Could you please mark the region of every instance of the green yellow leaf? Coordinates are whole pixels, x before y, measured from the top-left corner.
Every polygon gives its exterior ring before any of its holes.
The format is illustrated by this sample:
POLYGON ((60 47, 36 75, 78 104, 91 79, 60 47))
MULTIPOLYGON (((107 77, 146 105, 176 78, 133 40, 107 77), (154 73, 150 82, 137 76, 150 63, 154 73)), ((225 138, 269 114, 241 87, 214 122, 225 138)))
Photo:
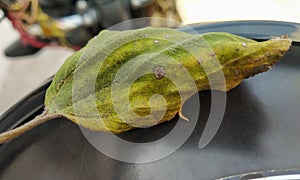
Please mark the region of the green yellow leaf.
POLYGON ((227 33, 214 32, 203 34, 189 34, 172 29, 160 28, 143 28, 143 29, 123 31, 103 31, 82 49, 67 59, 56 75, 47 92, 45 102, 46 108, 50 114, 59 114, 86 128, 98 131, 110 131, 114 133, 120 133, 136 127, 146 127, 170 120, 177 114, 183 103, 197 91, 213 89, 223 91, 227 91, 235 87, 245 79, 259 73, 266 71, 285 54, 291 45, 291 41, 287 39, 276 39, 263 42, 259 42, 227 33))

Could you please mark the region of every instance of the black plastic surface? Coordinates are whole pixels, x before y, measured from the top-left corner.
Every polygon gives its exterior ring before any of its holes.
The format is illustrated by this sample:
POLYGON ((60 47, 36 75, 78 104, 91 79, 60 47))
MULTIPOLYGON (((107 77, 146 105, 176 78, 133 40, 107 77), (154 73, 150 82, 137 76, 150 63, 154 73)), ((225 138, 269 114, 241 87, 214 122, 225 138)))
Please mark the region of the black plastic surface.
MULTIPOLYGON (((205 125, 210 108, 210 91, 200 92, 201 106, 199 120, 194 131, 185 144, 172 154, 165 158, 151 163, 139 164, 126 163, 114 160, 97 151, 93 146, 89 144, 82 134, 78 126, 64 119, 58 119, 51 121, 0 147, 0 179, 8 180, 23 179, 37 180, 44 179, 68 179, 72 180, 87 179, 129 179, 212 179, 250 172, 278 169, 285 169, 300 168, 300 81, 300 48, 295 45, 275 67, 268 72, 247 80, 226 95, 228 99, 224 118, 219 131, 210 144, 202 150, 198 148, 199 139, 205 125)), ((20 123, 19 119, 25 117, 22 121, 29 120, 42 111, 43 98, 48 82, 1 117, 0 122, 1 131, 12 127, 20 123)), ((177 121, 175 120, 151 128, 133 130, 123 135, 127 139, 134 141, 146 141, 171 129, 177 121)), ((196 29, 200 32, 212 30, 206 26, 198 25, 196 29)), ((276 34, 289 34, 292 32, 272 32, 270 28, 269 35, 276 34)), ((257 32, 255 28, 248 30, 252 26, 248 26, 247 32, 253 32, 256 39, 257 32)), ((188 101, 184 109, 192 109, 190 101, 188 101)), ((235 31, 227 26, 223 26, 230 32, 235 31)), ((289 24, 290 28, 297 25, 289 24)), ((215 25, 221 31, 222 27, 215 25)), ((300 30, 296 28, 294 32, 300 30)))

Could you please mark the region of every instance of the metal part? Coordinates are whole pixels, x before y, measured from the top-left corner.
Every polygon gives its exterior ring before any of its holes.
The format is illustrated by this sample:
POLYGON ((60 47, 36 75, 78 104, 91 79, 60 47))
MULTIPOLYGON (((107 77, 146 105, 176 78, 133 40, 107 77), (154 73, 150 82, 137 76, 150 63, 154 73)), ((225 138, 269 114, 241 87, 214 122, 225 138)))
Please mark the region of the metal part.
POLYGON ((300 174, 295 174, 297 175, 286 175, 276 176, 266 177, 260 178, 250 179, 253 180, 299 180, 300 178, 300 174))
POLYGON ((299 180, 300 178, 300 169, 291 169, 289 170, 274 170, 257 172, 244 174, 217 179, 218 180, 299 180))
POLYGON ((155 0, 131 0, 131 5, 133 9, 137 9, 146 7, 147 6, 152 3, 154 3, 155 0))
POLYGON ((87 1, 83 0, 80 0, 76 1, 76 8, 79 12, 83 12, 87 10, 88 6, 88 5, 87 1))
POLYGON ((71 30, 76 28, 80 26, 89 26, 93 25, 97 23, 97 14, 95 10, 93 9, 89 9, 86 13, 82 14, 76 14, 69 16, 64 17, 56 20, 58 28, 64 30, 71 30))

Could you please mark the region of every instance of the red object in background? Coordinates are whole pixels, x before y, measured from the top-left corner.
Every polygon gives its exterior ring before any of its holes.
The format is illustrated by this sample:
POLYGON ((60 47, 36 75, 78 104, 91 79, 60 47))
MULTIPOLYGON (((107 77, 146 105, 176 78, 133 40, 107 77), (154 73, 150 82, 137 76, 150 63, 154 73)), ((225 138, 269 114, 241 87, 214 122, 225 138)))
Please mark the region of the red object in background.
POLYGON ((7 18, 10 20, 13 26, 20 34, 20 36, 22 44, 27 45, 29 44, 30 45, 37 48, 42 48, 49 45, 49 43, 45 43, 40 41, 33 37, 31 35, 24 31, 22 27, 21 28, 21 23, 22 23, 20 19, 17 19, 12 16, 11 13, 8 12, 7 18))

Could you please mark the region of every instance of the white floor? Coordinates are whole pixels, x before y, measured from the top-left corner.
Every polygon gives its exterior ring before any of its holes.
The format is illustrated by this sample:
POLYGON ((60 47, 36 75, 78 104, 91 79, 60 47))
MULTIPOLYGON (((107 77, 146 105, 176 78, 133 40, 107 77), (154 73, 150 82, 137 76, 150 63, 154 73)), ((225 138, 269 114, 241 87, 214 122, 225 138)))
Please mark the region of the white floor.
POLYGON ((0 25, 0 114, 1 114, 10 107, 18 101, 23 97, 38 87, 44 81, 56 72, 65 59, 73 52, 69 49, 63 48, 55 48, 53 47, 44 49, 36 55, 27 57, 15 58, 8 58, 3 55, 3 50, 11 43, 18 38, 18 33, 13 29, 8 21, 3 21, 0 25))
MULTIPOLYGON (((72 52, 71 50, 64 48, 48 48, 44 49, 36 55, 28 57, 24 57, 13 59, 5 58, 2 53, 5 47, 18 38, 18 34, 13 29, 8 21, 4 20, 0 25, 0 115, 6 110, 20 99, 30 92, 35 89, 44 81, 56 72, 59 67, 63 62, 72 52)), ((300 0, 228 0, 224 1, 220 0, 178 0, 178 9, 179 9, 184 22, 188 24, 190 23, 216 21, 246 19, 259 19, 276 20, 300 22, 300 13, 299 9, 300 5, 300 0)))

